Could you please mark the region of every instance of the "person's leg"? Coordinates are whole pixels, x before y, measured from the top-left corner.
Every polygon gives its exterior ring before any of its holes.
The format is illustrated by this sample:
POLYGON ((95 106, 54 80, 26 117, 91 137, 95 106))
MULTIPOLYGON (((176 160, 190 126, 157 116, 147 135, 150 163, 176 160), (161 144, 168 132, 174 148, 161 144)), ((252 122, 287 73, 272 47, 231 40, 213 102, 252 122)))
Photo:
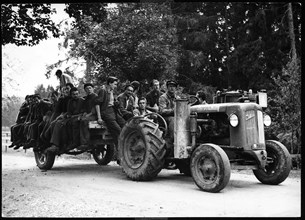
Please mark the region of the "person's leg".
POLYGON ((126 121, 121 115, 116 113, 116 120, 120 127, 123 128, 126 123, 126 121))
POLYGON ((64 120, 57 120, 54 124, 53 130, 50 141, 51 147, 48 148, 48 150, 49 150, 56 153, 60 151, 62 147, 61 145, 63 141, 63 134, 64 120))
POLYGON ((88 116, 82 117, 80 121, 80 139, 80 145, 87 145, 90 139, 89 122, 90 121, 98 120, 96 119, 98 118, 94 115, 90 115, 88 116))
POLYGON ((108 108, 101 114, 102 116, 102 118, 105 122, 109 131, 112 135, 115 141, 117 142, 119 135, 121 131, 121 127, 118 123, 116 118, 117 118, 113 108, 108 108))
POLYGON ((174 117, 170 116, 171 117, 166 117, 165 119, 167 123, 168 127, 168 132, 165 138, 164 137, 166 144, 167 148, 170 153, 168 154, 171 156, 173 156, 174 152, 174 117))

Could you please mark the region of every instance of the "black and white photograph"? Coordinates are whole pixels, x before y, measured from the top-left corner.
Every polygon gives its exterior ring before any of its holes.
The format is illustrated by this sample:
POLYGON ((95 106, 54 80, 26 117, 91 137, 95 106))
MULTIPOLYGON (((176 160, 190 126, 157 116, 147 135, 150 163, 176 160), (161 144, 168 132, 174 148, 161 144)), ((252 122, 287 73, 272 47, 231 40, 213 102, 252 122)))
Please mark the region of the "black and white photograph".
POLYGON ((128 2, 90 2, 83 3, 1 3, 2 78, 2 175, 1 218, 68 218, 108 218, 161 219, 181 218, 288 217, 301 218, 301 170, 302 166, 301 147, 302 132, 301 119, 301 2, 204 2, 150 1, 128 2))

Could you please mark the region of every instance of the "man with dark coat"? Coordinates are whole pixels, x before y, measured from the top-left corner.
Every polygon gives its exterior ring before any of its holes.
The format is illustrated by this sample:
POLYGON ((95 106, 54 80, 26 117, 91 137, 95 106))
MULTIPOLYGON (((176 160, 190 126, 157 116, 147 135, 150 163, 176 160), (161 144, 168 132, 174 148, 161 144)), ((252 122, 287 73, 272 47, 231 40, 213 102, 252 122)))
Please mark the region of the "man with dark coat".
POLYGON ((151 91, 147 93, 146 97, 147 101, 147 109, 154 112, 158 112, 159 108, 159 98, 162 94, 160 90, 160 84, 158 80, 154 79, 152 82, 152 89, 151 91))
POLYGON ((62 119, 57 120, 55 124, 50 142, 52 146, 46 150, 56 153, 57 153, 61 150, 64 150, 67 146, 72 144, 71 142, 77 137, 73 137, 73 131, 74 127, 72 127, 73 122, 72 124, 73 119, 77 118, 82 113, 82 109, 83 99, 79 97, 79 93, 77 88, 73 87, 70 91, 70 95, 71 97, 69 101, 68 100, 67 110, 66 114, 63 115, 62 119))
POLYGON ((94 93, 93 87, 94 88, 93 84, 89 83, 85 83, 87 84, 84 84, 84 89, 87 95, 84 97, 83 108, 85 112, 81 117, 80 120, 80 131, 79 135, 80 139, 80 149, 82 148, 86 148, 90 139, 89 126, 89 121, 93 121, 97 120, 97 117, 95 107, 95 98, 96 100, 98 94, 94 93))
POLYGON ((118 96, 117 98, 119 103, 119 110, 121 113, 124 119, 127 120, 132 117, 133 117, 134 103, 135 101, 133 96, 134 88, 131 84, 127 84, 125 87, 125 91, 119 95, 118 96))

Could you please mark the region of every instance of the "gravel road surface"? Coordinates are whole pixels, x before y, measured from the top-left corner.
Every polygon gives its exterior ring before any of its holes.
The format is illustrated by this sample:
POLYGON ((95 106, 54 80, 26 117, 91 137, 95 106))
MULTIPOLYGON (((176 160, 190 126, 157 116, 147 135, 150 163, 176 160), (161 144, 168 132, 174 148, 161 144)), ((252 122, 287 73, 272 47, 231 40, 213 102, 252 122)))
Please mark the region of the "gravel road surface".
POLYGON ((2 217, 271 217, 301 217, 301 185, 300 176, 293 176, 293 172, 284 182, 276 186, 272 186, 261 184, 250 171, 232 172, 230 181, 226 188, 219 193, 209 193, 200 191, 191 178, 180 174, 178 170, 162 170, 155 180, 148 182, 137 182, 128 180, 118 165, 114 161, 106 166, 98 166, 93 159, 87 160, 82 160, 70 158, 57 157, 52 169, 45 172, 41 171, 36 165, 33 154, 21 152, 8 153, 2 152, 2 217))

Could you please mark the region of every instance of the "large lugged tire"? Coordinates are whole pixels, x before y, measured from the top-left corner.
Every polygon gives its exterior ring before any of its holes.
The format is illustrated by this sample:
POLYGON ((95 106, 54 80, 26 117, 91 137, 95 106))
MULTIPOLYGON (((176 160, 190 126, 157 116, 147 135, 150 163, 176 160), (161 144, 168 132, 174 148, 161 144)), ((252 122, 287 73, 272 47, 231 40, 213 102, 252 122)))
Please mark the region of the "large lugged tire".
POLYGON ((119 137, 118 148, 118 152, 120 160, 121 165, 123 170, 126 174, 128 178, 137 181, 150 180, 157 176, 157 175, 161 170, 164 166, 165 157, 166 149, 165 142, 162 137, 162 132, 157 124, 148 119, 141 117, 136 117, 127 122, 127 123, 123 128, 119 137))
POLYGON ((271 140, 267 140, 266 142, 267 160, 267 164, 264 169, 253 170, 253 172, 257 179, 262 183, 272 185, 277 185, 284 181, 288 176, 290 172, 291 168, 291 157, 288 151, 284 145, 277 141, 271 140))
POLYGON ((42 170, 50 170, 53 166, 55 159, 55 154, 51 152, 46 152, 46 153, 39 151, 34 151, 35 159, 37 166, 42 170))
POLYGON ((229 160, 226 154, 223 149, 218 146, 214 144, 202 144, 195 149, 192 154, 191 159, 191 173, 194 180, 197 186, 204 191, 209 192, 214 192, 212 193, 218 192, 224 188, 228 183, 230 179, 231 169, 229 160))
POLYGON ((98 163, 96 164, 102 165, 106 165, 113 159, 114 153, 114 146, 112 145, 103 145, 98 148, 94 149, 92 153, 93 159, 98 163))

